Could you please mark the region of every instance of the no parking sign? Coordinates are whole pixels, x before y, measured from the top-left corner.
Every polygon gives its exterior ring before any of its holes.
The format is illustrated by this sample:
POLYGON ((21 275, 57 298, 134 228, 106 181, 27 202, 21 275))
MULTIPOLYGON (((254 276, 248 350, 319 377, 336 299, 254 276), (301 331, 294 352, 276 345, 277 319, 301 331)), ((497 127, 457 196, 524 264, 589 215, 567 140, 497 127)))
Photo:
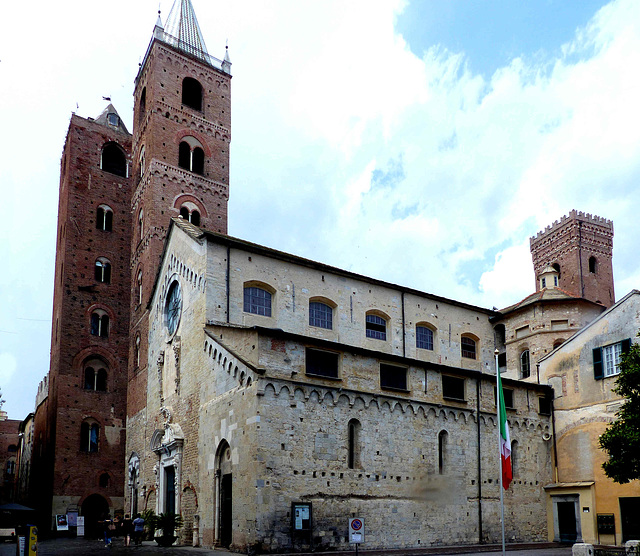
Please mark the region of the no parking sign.
POLYGON ((360 544, 364 542, 364 518, 349 518, 349 543, 354 544, 360 544))

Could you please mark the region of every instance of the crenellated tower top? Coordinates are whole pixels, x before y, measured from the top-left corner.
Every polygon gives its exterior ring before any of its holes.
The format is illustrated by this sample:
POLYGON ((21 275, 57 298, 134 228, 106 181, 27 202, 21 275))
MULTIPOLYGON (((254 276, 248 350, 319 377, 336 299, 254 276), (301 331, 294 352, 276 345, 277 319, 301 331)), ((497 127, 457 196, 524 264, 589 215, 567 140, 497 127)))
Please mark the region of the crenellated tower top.
POLYGON ((572 210, 569 214, 562 217, 530 239, 530 249, 532 256, 536 281, 536 292, 541 289, 540 275, 550 265, 558 272, 559 287, 570 293, 601 304, 607 307, 611 306, 615 301, 612 263, 614 230, 612 221, 593 214, 572 210))

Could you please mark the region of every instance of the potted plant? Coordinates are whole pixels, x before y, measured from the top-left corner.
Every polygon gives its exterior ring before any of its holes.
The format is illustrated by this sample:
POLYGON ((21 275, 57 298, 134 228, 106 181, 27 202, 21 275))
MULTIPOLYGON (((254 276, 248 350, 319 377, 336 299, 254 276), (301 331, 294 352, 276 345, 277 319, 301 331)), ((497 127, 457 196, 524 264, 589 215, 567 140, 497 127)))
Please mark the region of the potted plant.
POLYGON ((152 522, 156 531, 161 531, 161 534, 155 537, 156 542, 161 546, 165 547, 170 546, 176 541, 177 537, 175 534, 175 530, 181 528, 183 524, 183 519, 180 514, 170 513, 162 513, 152 518, 152 522))
POLYGON ((145 525, 144 540, 153 540, 154 538, 155 526, 154 522, 155 518, 155 512, 151 509, 147 509, 141 512, 141 516, 144 520, 145 525))

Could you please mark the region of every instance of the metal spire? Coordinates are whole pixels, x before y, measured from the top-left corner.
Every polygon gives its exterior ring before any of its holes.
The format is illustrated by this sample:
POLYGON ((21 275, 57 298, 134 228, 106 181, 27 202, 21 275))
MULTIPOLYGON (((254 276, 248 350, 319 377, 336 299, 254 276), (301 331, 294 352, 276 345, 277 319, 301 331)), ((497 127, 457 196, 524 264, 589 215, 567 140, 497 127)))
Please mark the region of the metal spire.
POLYGON ((175 0, 173 5, 169 13, 164 29, 165 33, 178 40, 177 47, 182 50, 194 56, 201 58, 208 59, 208 54, 204 40, 192 5, 190 0, 175 0))

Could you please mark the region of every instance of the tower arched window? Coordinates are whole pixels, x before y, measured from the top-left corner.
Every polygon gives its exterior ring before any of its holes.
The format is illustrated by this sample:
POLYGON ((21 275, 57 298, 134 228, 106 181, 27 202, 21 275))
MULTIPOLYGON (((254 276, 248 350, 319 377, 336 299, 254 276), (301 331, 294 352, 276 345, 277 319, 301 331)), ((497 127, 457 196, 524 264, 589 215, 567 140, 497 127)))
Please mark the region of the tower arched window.
POLYGON ((82 422, 81 427, 80 450, 87 453, 97 453, 98 451, 100 428, 96 422, 88 421, 89 420, 82 422))
POLYGON ((109 317, 104 310, 96 309, 91 315, 91 334, 95 336, 104 337, 104 338, 108 337, 109 331, 109 317))
POLYGON ((589 268, 589 272, 595 274, 597 273, 597 261, 596 257, 592 256, 593 257, 590 257, 588 262, 589 268))
POLYGON ((102 204, 98 206, 96 213, 96 229, 104 231, 112 231, 113 216, 113 212, 111 208, 107 205, 102 204))
POLYGON ((122 148, 115 142, 108 142, 103 148, 101 153, 100 168, 105 171, 122 177, 127 177, 127 166, 126 155, 122 148))
POLYGON ((140 358, 141 338, 139 334, 136 336, 135 343, 135 360, 136 368, 140 368, 140 358))
POLYGON ((142 241, 144 232, 144 213, 142 209, 140 209, 138 216, 138 230, 139 240, 142 241))
POLYGON ((195 79, 187 76, 182 83, 182 104, 200 112, 202 109, 202 105, 203 89, 200 83, 195 79))
POLYGON ((139 122, 143 120, 145 115, 146 109, 146 87, 144 87, 141 93, 140 97, 138 115, 138 120, 139 122))
POLYGON ((143 281, 143 273, 141 269, 140 269, 137 276, 137 289, 138 305, 142 305, 143 293, 143 287, 142 289, 143 281))
POLYGON ((351 419, 348 424, 348 469, 354 469, 360 466, 360 448, 361 444, 360 439, 360 435, 361 423, 356 419, 351 419))
POLYGON ((447 461, 447 451, 448 435, 447 431, 443 430, 438 434, 438 474, 444 474, 447 461))
POLYGON ((86 362, 84 366, 84 389, 94 391, 103 392, 107 390, 107 365, 101 360, 97 359, 93 359, 86 362))
POLYGON ((520 362, 521 378, 526 378, 530 377, 530 353, 528 349, 521 352, 520 358, 520 362))
POLYGON ((194 173, 202 175, 204 174, 204 169, 205 157, 203 145, 194 137, 188 136, 183 138, 179 145, 178 162, 179 167, 194 173))
POLYGON ((111 265, 108 259, 101 257, 95 261, 94 277, 96 281, 101 283, 108 284, 110 283, 111 273, 111 265))
POLYGON ((200 224, 200 212, 196 209, 191 209, 187 205, 183 205, 180 209, 180 215, 184 220, 189 222, 197 226, 201 225, 200 224))

